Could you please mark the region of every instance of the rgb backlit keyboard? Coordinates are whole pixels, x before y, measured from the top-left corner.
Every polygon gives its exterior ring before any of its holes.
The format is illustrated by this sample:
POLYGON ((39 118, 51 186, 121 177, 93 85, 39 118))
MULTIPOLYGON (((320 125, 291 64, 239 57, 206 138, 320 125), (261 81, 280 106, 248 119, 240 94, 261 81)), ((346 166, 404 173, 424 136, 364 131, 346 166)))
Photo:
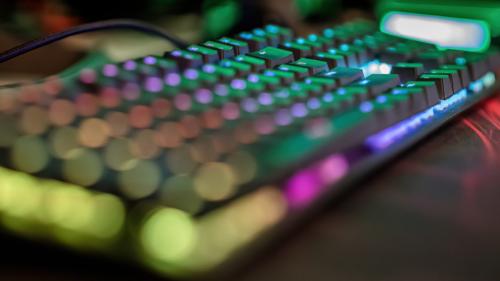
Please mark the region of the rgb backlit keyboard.
POLYGON ((227 271, 295 225, 315 207, 320 206, 364 175, 431 132, 451 118, 489 95, 495 84, 500 57, 493 49, 483 53, 469 53, 437 49, 431 45, 378 33, 375 23, 361 20, 326 29, 316 34, 298 37, 289 29, 273 25, 168 52, 163 56, 151 56, 93 67, 27 84, 0 87, 0 224, 8 231, 34 239, 48 240, 73 249, 104 254, 139 264, 169 276, 190 277, 227 271))

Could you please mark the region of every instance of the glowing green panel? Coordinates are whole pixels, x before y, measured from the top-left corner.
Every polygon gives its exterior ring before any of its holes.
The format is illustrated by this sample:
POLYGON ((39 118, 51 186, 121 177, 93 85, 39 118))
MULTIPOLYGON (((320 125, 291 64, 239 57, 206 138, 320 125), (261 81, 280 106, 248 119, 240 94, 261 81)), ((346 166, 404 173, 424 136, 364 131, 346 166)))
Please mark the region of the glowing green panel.
POLYGON ((385 14, 380 23, 380 27, 383 32, 402 37, 435 44, 441 48, 480 52, 488 48, 490 43, 490 32, 488 24, 481 20, 466 19, 401 12, 390 12, 385 14))

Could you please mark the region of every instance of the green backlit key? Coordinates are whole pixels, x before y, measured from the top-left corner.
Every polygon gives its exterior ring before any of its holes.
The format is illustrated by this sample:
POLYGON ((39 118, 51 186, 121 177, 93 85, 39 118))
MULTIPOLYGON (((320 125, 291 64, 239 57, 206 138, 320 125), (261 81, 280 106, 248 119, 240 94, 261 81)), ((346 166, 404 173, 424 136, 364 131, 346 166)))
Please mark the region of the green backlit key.
POLYGON ((274 77, 276 77, 280 79, 282 84, 288 84, 292 83, 295 79, 295 75, 293 72, 287 71, 285 71, 273 69, 272 70, 268 70, 264 71, 264 75, 274 77))
POLYGON ((350 50, 330 49, 327 52, 333 55, 339 55, 343 57, 344 57, 345 62, 346 66, 351 67, 358 67, 359 65, 359 63, 355 53, 354 52, 350 50))
POLYGON ((313 52, 317 52, 323 50, 324 47, 322 43, 317 41, 313 41, 303 38, 298 38, 295 40, 295 44, 296 43, 307 46, 311 48, 313 52))
POLYGON ((352 97, 353 102, 360 103, 364 101, 368 101, 371 98, 369 93, 368 92, 367 88, 358 88, 354 87, 350 88, 348 87, 344 87, 346 88, 341 88, 336 91, 335 93, 339 96, 348 96, 352 97))
POLYGON ((261 82, 265 84, 267 89, 272 90, 276 89, 281 86, 281 81, 279 77, 266 75, 262 74, 250 74, 247 78, 248 81, 255 82, 261 82))
POLYGON ((237 71, 238 73, 238 75, 242 76, 246 75, 250 73, 252 69, 250 65, 246 63, 235 61, 226 59, 221 61, 220 65, 223 67, 231 68, 237 71))
POLYGON ((280 39, 281 42, 285 42, 291 40, 293 37, 293 32, 288 28, 283 27, 276 25, 267 25, 266 24, 265 29, 267 32, 279 35, 280 39))
POLYGON ((248 43, 249 49, 251 51, 257 51, 267 46, 268 44, 267 39, 264 37, 255 35, 255 34, 248 32, 243 32, 237 35, 238 39, 244 41, 248 43))
POLYGON ((325 51, 334 47, 334 41, 330 39, 323 36, 314 34, 310 34, 307 38, 310 42, 313 42, 321 44, 322 50, 325 51))
POLYGON ((286 42, 281 45, 280 44, 280 48, 288 50, 294 53, 294 57, 296 60, 302 57, 310 56, 312 54, 312 50, 309 46, 292 42, 286 42))
POLYGON ((198 45, 192 45, 187 48, 190 51, 197 53, 201 55, 204 63, 213 63, 219 60, 219 56, 217 51, 210 48, 198 45))
POLYGON ((361 69, 353 68, 342 67, 338 67, 330 71, 317 74, 316 77, 321 77, 330 79, 335 80, 338 84, 338 86, 344 86, 358 80, 363 79, 364 75, 363 76, 363 71, 361 69))
POLYGON ((437 85, 434 81, 409 81, 403 85, 402 86, 402 87, 409 88, 419 88, 423 89, 426 95, 426 98, 428 106, 431 106, 437 104, 440 100, 439 93, 437 85))
POLYGON ((364 79, 356 82, 348 86, 349 87, 362 88, 366 88, 371 96, 372 98, 388 90, 397 86, 401 83, 398 75, 394 74, 372 74, 364 79))
POLYGON ((300 67, 305 67, 309 70, 309 74, 312 75, 328 70, 328 66, 326 62, 320 60, 316 60, 307 58, 302 58, 298 60, 291 63, 291 65, 302 66, 300 67))
POLYGON ((259 72, 266 68, 266 64, 265 60, 253 57, 246 55, 241 55, 243 56, 238 56, 234 59, 237 61, 244 63, 249 64, 254 72, 259 72))
POLYGON ((278 65, 287 63, 292 61, 294 57, 293 58, 293 53, 290 51, 273 47, 267 47, 259 51, 253 52, 247 55, 254 57, 264 60, 268 68, 273 68, 278 65))
POLYGON ((428 52, 418 53, 414 59, 415 62, 419 62, 423 64, 426 70, 435 69, 446 62, 446 57, 444 53, 439 51, 426 51, 428 52))
POLYGON ((318 95, 324 92, 321 85, 307 83, 305 82, 296 82, 291 85, 290 88, 295 91, 304 92, 308 94, 309 95, 318 95))
POLYGON ((459 74, 460 79, 462 86, 466 87, 470 84, 471 80, 468 70, 465 66, 461 65, 443 65, 442 64, 441 69, 446 69, 457 70, 459 74))
POLYGON ((234 47, 233 47, 229 45, 214 41, 208 41, 202 44, 202 45, 215 50, 217 51, 220 59, 224 59, 231 58, 235 56, 235 52, 234 47))
POLYGON ((261 37, 267 38, 268 45, 271 46, 275 47, 276 46, 280 43, 280 39, 279 35, 271 32, 267 32, 267 31, 261 28, 257 28, 252 31, 253 33, 254 34, 261 37))
POLYGON ((410 59, 414 57, 414 52, 412 48, 405 44, 401 43, 393 46, 388 47, 382 50, 379 55, 381 61, 390 64, 395 64, 399 62, 406 62, 410 60, 410 59))
POLYGON ((446 99, 450 97, 453 93, 453 89, 452 86, 451 81, 448 75, 444 74, 424 74, 420 76, 418 80, 425 81, 433 81, 436 83, 438 90, 440 98, 441 99, 446 99))
POLYGON ((459 74, 457 70, 447 69, 436 69, 429 72, 432 74, 441 74, 448 75, 450 79, 452 87, 453 92, 455 93, 459 91, 465 87, 461 84, 461 83, 459 74))
POLYGON ((463 56, 464 57, 457 58, 455 62, 460 65, 464 65, 469 69, 469 73, 472 80, 474 81, 480 79, 487 72, 488 68, 488 65, 485 54, 472 53, 468 53, 463 56))
POLYGON ((202 67, 202 70, 207 73, 212 73, 219 76, 219 79, 228 81, 227 80, 232 78, 236 76, 237 72, 236 68, 227 67, 211 64, 207 64, 202 67))
POLYGON ((407 107, 402 110, 405 112, 409 112, 413 114, 420 112, 424 110, 429 107, 429 102, 426 94, 424 89, 419 87, 395 87, 389 93, 397 99, 401 99, 405 97, 409 98, 410 102, 407 107))
POLYGON ((423 64, 419 63, 411 63, 401 62, 403 63, 398 63, 393 66, 390 73, 399 75, 402 82, 404 82, 417 79, 422 73, 423 75, 424 69, 423 64))
POLYGON ((285 71, 293 73, 297 79, 301 79, 306 77, 309 75, 309 71, 308 68, 294 65, 290 64, 283 64, 278 67, 279 70, 285 71))
POLYGON ((173 60, 177 62, 178 66, 182 69, 189 68, 195 68, 201 66, 203 63, 203 59, 202 55, 194 52, 182 50, 175 50, 164 54, 168 57, 173 60))
POLYGON ((224 37, 218 40, 218 41, 224 44, 230 45, 230 46, 234 47, 235 55, 243 55, 249 52, 250 51, 249 48, 248 43, 244 41, 234 39, 232 38, 224 37))
POLYGON ((313 59, 320 60, 327 62, 329 68, 341 67, 345 67, 346 65, 346 61, 344 57, 344 56, 338 54, 334 54, 327 52, 319 52, 312 56, 313 59))
POLYGON ((328 91, 333 89, 337 87, 337 83, 335 80, 327 78, 319 77, 309 77, 305 79, 305 82, 308 83, 319 85, 321 85, 325 91, 328 91))

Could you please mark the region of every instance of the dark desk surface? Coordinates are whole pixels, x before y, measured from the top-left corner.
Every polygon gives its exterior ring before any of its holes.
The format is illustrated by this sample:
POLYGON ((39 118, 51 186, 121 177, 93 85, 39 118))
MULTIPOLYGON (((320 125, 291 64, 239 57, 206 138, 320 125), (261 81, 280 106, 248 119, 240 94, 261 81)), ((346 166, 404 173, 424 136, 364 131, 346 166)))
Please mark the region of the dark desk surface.
MULTIPOLYGON (((339 204, 332 206, 259 260, 234 278, 247 281, 288 280, 340 280, 344 281, 371 280, 435 281, 464 280, 487 281, 500 280, 500 97, 486 102, 471 112, 458 119, 401 157, 374 177, 368 180, 339 204)), ((107 264, 95 263, 88 265, 89 260, 61 255, 40 247, 15 240, 3 239, 0 243, 0 280, 38 281, 141 280, 156 280, 144 273, 116 266, 110 271, 107 264)))

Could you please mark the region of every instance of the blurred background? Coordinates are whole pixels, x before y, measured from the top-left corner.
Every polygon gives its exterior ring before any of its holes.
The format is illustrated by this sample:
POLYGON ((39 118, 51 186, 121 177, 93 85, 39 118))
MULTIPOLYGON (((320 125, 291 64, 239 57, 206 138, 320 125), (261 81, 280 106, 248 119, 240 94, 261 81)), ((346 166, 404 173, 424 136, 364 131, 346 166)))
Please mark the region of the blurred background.
MULTIPOLYGON (((306 34, 335 23, 342 22, 354 17, 370 17, 374 0, 349 1, 345 0, 158 0, 124 1, 119 2, 96 0, 15 0, 11 1, 0 1, 0 52, 28 40, 65 29, 72 26, 88 22, 116 18, 130 18, 142 20, 155 24, 189 42, 196 42, 206 39, 214 38, 261 26, 265 23, 275 23, 292 27, 300 34, 306 34)), ((91 33, 73 37, 40 49, 19 58, 0 65, 0 83, 43 77, 63 70, 86 56, 97 53, 113 60, 119 60, 151 54, 160 54, 173 48, 167 42, 144 35, 132 32, 113 32, 91 33)))

